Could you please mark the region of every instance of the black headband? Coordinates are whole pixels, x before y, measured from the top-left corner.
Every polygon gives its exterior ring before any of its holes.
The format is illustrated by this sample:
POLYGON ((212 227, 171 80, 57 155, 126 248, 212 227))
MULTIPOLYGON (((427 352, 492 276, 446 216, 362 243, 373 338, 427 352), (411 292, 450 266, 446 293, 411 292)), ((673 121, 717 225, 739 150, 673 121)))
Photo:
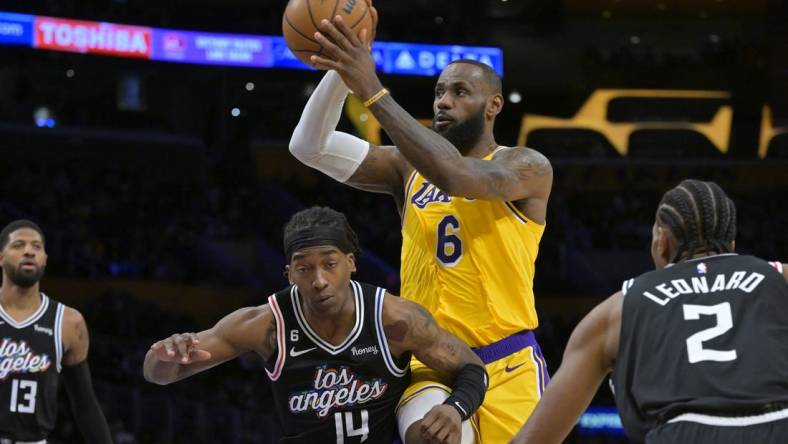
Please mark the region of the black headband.
POLYGON ((295 252, 303 248, 327 245, 334 246, 344 253, 353 253, 354 249, 349 241, 345 230, 328 226, 316 226, 290 233, 284 237, 284 248, 286 259, 289 262, 295 252))

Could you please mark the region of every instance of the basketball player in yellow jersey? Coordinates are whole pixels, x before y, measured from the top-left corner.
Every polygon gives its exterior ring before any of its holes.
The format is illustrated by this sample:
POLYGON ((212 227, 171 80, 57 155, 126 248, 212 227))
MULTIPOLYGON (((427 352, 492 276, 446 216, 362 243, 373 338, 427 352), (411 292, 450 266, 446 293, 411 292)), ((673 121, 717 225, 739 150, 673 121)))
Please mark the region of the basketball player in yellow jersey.
POLYGON ((508 441, 534 408, 548 379, 544 362, 532 332, 538 325, 532 288, 538 245, 544 230, 547 203, 552 185, 552 169, 546 157, 527 147, 499 147, 493 136, 494 122, 503 105, 500 77, 488 66, 472 61, 458 61, 446 66, 435 86, 433 129, 426 128, 402 109, 378 80, 364 30, 356 37, 339 18, 331 23, 324 21, 315 37, 323 46, 322 56, 311 59, 317 68, 330 70, 310 98, 290 143, 290 151, 304 163, 356 188, 393 195, 399 207, 403 222, 402 295, 426 306, 441 325, 471 345, 486 364, 491 383, 477 418, 472 418, 448 396, 447 382, 417 361, 412 362, 413 384, 404 394, 398 409, 399 432, 408 444, 422 442, 422 432, 431 426, 420 421, 433 405, 446 404, 447 412, 462 428, 462 442, 500 443, 508 441), (362 99, 397 146, 379 147, 335 130, 349 88, 362 99))

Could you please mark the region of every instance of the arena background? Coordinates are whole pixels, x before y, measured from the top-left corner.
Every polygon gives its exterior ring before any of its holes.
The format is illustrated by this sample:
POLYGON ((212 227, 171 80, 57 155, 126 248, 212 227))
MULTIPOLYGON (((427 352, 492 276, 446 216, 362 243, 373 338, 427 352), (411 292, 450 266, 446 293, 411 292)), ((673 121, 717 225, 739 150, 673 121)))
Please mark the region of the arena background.
MULTIPOLYGON (((0 222, 30 217, 46 230, 49 264, 42 290, 84 312, 91 332, 90 360, 96 389, 118 443, 268 443, 276 436, 266 379, 258 360, 249 356, 172 386, 160 387, 144 382, 140 366, 149 344, 172 333, 205 328, 236 307, 262 303, 267 295, 283 286, 282 225, 294 211, 320 203, 347 213, 365 248, 358 278, 398 291, 400 233, 397 212, 390 198, 351 190, 298 163, 287 152, 287 141, 308 96, 322 74, 312 71, 159 62, 116 54, 88 54, 36 49, 13 41, 17 28, 6 24, 0 27, 0 200, 0 222)), ((553 162, 555 179, 535 283, 541 326, 537 332, 552 373, 557 368, 569 333, 579 318, 624 280, 652 268, 648 248, 654 210, 661 194, 686 176, 718 181, 734 199, 739 209, 738 251, 774 260, 788 260, 787 212, 788 176, 788 2, 779 0, 379 0, 379 41, 494 47, 502 48, 506 105, 495 130, 500 144, 526 144, 545 153, 553 162)), ((285 1, 32 0, 0 3, 0 11, 43 16, 205 32, 264 35, 279 35, 285 1)), ((603 386, 593 404, 597 407, 567 441, 571 443, 622 443, 610 391, 603 386)), ((381 77, 396 99, 418 118, 430 119, 434 77, 386 74, 381 77)), ((377 140, 387 139, 357 104, 349 106, 340 128, 377 140)), ((64 401, 54 443, 81 443, 64 401)), ((414 52, 415 67, 440 68, 442 56, 421 58, 414 52)))

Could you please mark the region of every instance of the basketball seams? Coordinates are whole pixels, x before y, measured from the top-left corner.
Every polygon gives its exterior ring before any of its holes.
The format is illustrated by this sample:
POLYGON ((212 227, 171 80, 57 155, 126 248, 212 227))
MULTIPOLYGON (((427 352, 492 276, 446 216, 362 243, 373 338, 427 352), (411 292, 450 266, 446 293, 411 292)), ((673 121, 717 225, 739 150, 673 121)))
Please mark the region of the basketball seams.
POLYGON ((311 4, 311 0, 306 0, 307 9, 310 20, 314 28, 317 30, 319 29, 318 24, 315 22, 312 10, 311 4))
POLYGON ((352 10, 352 14, 346 14, 342 6, 342 0, 335 0, 332 6, 329 0, 321 0, 313 5, 316 0, 290 0, 283 16, 283 32, 291 52, 306 65, 315 67, 310 59, 311 55, 322 56, 327 49, 315 38, 308 35, 306 30, 300 28, 314 27, 311 31, 319 31, 317 19, 322 19, 325 15, 328 20, 337 15, 342 15, 350 29, 355 32, 361 27, 368 28, 372 16, 369 6, 363 1, 359 1, 352 10), (357 16, 353 19, 351 24, 351 16, 357 16), (364 9, 359 14, 359 8, 364 9), (310 44, 315 46, 310 48, 310 44))
POLYGON ((290 21, 289 17, 285 13, 285 20, 288 25, 297 33, 302 37, 322 47, 319 42, 312 38, 306 35, 301 31, 290 21))
POLYGON ((329 20, 333 20, 333 19, 336 15, 340 0, 335 0, 335 4, 331 15, 329 20))
POLYGON ((322 53, 322 49, 319 51, 304 49, 291 49, 292 52, 305 53, 317 55, 319 55, 322 53))
POLYGON ((362 22, 365 17, 369 14, 369 7, 365 7, 365 11, 364 12, 359 19, 356 20, 356 21, 350 28, 354 30, 355 27, 362 22))

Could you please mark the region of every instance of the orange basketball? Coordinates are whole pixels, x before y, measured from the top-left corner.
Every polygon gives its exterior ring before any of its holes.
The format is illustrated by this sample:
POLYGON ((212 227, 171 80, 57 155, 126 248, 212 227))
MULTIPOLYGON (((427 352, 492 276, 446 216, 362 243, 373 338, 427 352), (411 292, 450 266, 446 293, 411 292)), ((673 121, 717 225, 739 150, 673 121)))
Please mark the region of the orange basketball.
POLYGON ((324 19, 330 20, 337 15, 342 16, 346 23, 357 35, 363 28, 371 32, 372 18, 369 9, 365 0, 290 0, 284 12, 282 25, 284 37, 288 46, 295 56, 307 65, 312 66, 310 59, 311 55, 321 55, 322 47, 314 38, 314 33, 318 30, 317 25, 324 19))

